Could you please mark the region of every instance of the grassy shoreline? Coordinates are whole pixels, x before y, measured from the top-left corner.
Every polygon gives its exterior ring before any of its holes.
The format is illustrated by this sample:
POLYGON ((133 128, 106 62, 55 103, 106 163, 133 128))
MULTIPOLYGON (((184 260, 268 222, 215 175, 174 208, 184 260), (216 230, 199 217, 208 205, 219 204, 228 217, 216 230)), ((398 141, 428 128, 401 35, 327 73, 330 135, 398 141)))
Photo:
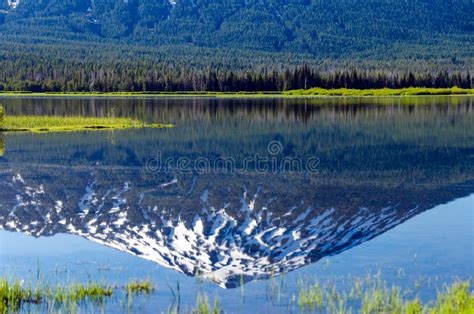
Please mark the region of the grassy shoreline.
POLYGON ((97 97, 193 97, 216 98, 309 98, 332 97, 374 97, 417 96, 440 96, 463 95, 474 95, 474 89, 465 89, 455 87, 451 88, 413 88, 391 89, 386 88, 382 89, 368 89, 364 90, 356 89, 330 89, 314 88, 306 90, 292 90, 280 92, 268 92, 264 91, 256 92, 38 92, 40 93, 15 91, 9 92, 0 92, 0 97, 97 97))

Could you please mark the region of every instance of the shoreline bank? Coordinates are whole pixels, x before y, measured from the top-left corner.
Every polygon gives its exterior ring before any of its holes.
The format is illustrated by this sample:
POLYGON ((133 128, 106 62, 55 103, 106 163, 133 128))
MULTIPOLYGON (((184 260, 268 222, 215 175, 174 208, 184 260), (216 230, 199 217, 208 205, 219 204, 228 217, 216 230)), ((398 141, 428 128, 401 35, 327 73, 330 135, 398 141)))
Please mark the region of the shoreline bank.
POLYGON ((386 89, 368 89, 364 90, 356 89, 326 89, 316 88, 305 90, 292 90, 280 92, 267 92, 263 91, 257 92, 37 92, 0 92, 0 98, 37 97, 107 97, 119 98, 123 97, 171 98, 175 97, 180 98, 266 98, 336 98, 387 97, 405 97, 428 96, 474 96, 474 89, 464 89, 453 87, 455 88, 420 88, 386 89))

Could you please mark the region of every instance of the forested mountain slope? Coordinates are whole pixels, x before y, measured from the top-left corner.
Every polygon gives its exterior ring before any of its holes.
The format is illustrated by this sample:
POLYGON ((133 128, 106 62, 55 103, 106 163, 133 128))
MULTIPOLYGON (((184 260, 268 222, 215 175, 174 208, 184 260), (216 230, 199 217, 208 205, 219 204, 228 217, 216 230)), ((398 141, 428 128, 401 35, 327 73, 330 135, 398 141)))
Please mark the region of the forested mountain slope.
POLYGON ((0 90, 61 91, 145 91, 210 90, 219 91, 242 90, 281 90, 316 86, 329 87, 401 87, 412 86, 441 87, 460 86, 457 79, 439 85, 439 79, 448 77, 447 71, 457 78, 462 74, 468 87, 474 63, 474 4, 472 0, 413 0, 399 1, 375 0, 111 0, 0 0, 0 90), (329 84, 308 84, 310 75, 307 68, 294 72, 295 67, 304 65, 317 72, 328 73, 329 84), (364 75, 380 83, 360 84, 359 76, 353 70, 369 73, 364 75), (302 73, 304 84, 291 83, 302 73), (340 78, 351 75, 349 84, 339 82, 340 78), (416 85, 403 78, 416 77, 416 85), (345 74, 336 71, 350 71, 345 74))
POLYGON ((307 54, 313 57, 336 58, 356 56, 372 59, 409 58, 429 59, 452 58, 453 63, 458 59, 468 58, 472 54, 474 23, 474 5, 472 0, 410 0, 404 1, 368 0, 177 0, 5 0, 1 5, 0 24, 1 37, 38 43, 46 40, 113 41, 157 47, 176 45, 217 48, 233 48, 271 52, 286 52, 307 54))

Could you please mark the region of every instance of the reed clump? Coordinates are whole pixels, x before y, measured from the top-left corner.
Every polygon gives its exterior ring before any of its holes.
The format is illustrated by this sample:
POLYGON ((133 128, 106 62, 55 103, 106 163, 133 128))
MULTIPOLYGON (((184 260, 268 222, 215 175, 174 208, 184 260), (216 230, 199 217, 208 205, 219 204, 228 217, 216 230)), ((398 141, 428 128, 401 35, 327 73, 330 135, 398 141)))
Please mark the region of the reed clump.
POLYGON ((15 312, 19 310, 22 304, 27 303, 39 303, 41 300, 41 296, 39 290, 34 290, 30 287, 24 288, 22 282, 18 280, 11 282, 5 279, 0 279, 0 313, 15 312))
MULTIPOLYGON (((54 309, 65 309, 66 312, 76 312, 77 305, 98 304, 102 304, 107 299, 113 296, 116 289, 123 289, 123 287, 115 287, 95 282, 90 282, 86 284, 77 283, 77 284, 58 285, 54 287, 38 284, 34 290, 30 284, 24 285, 23 281, 17 280, 10 281, 6 279, 0 279, 0 314, 9 313, 15 313, 21 311, 24 304, 34 304, 39 306, 42 304, 54 309)), ((125 285, 125 289, 127 293, 140 294, 151 294, 154 290, 153 285, 150 280, 139 281, 133 280, 125 285)))
POLYGON ((112 296, 113 290, 111 287, 98 284, 99 283, 88 283, 87 285, 79 284, 75 284, 67 286, 58 286, 55 290, 51 296, 53 297, 55 304, 59 304, 76 303, 89 301, 96 302, 102 302, 106 298, 112 296))
POLYGON ((197 308, 191 311, 194 314, 216 314, 223 313, 223 310, 220 309, 220 303, 218 298, 216 296, 214 299, 213 305, 210 304, 207 294, 202 295, 198 293, 197 300, 197 308))
POLYGON ((137 294, 139 293, 148 294, 152 293, 155 289, 153 285, 149 279, 141 281, 134 280, 130 282, 125 286, 125 290, 130 294, 137 294))
POLYGON ((439 293, 437 297, 437 302, 431 307, 430 312, 435 314, 448 313, 459 313, 463 314, 474 313, 474 292, 471 291, 471 286, 469 281, 465 281, 463 282, 456 282, 451 286, 447 288, 445 292, 439 293))
POLYGON ((299 286, 297 302, 301 312, 346 313, 360 313, 364 314, 383 313, 410 314, 470 314, 474 313, 474 292, 472 291, 470 281, 458 281, 440 291, 437 295, 436 299, 424 304, 417 296, 413 297, 408 297, 409 293, 403 291, 400 287, 395 285, 388 287, 385 283, 378 280, 363 283, 357 279, 354 283, 349 297, 343 292, 335 292, 335 287, 322 287, 317 281, 313 282, 300 282, 299 286))
POLYGON ((314 283, 304 283, 300 279, 299 285, 298 304, 301 309, 310 309, 314 312, 316 309, 321 310, 323 307, 323 291, 320 286, 320 284, 316 282, 314 283))

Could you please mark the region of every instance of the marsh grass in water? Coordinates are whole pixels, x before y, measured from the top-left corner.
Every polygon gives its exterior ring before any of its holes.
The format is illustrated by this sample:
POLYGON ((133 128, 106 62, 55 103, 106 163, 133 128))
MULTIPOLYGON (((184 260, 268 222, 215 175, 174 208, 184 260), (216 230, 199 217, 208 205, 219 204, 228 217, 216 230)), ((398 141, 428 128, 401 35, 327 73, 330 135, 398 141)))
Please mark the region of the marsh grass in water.
POLYGON ((224 313, 224 310, 222 309, 220 301, 218 297, 215 297, 213 303, 211 303, 207 294, 198 293, 195 306, 191 308, 187 308, 183 309, 179 307, 179 304, 174 304, 168 308, 167 314, 181 314, 179 313, 188 314, 219 314, 224 313))
MULTIPOLYGON (((118 288, 111 285, 100 284, 95 282, 90 282, 86 284, 78 284, 58 285, 54 287, 38 285, 33 289, 29 283, 25 286, 22 281, 16 280, 10 281, 6 279, 0 279, 0 313, 13 313, 17 312, 26 304, 35 304, 37 305, 44 304, 51 309, 63 309, 66 313, 76 312, 78 305, 97 304, 101 304, 107 299, 111 297, 118 288)), ((150 280, 139 281, 133 280, 125 285, 125 289, 127 293, 140 294, 148 294, 154 291, 153 285, 150 280)))
POLYGON ((402 290, 399 286, 394 285, 390 287, 378 278, 374 279, 366 280, 355 279, 351 288, 349 296, 344 292, 338 292, 334 286, 323 286, 316 281, 304 281, 300 279, 297 298, 296 298, 300 312, 345 313, 357 313, 370 314, 374 313, 415 314, 470 314, 474 313, 474 292, 472 291, 470 281, 458 281, 438 292, 436 300, 424 303, 417 297, 410 297, 410 293, 402 290))
MULTIPOLYGON (((304 313, 358 313, 369 314, 374 313, 415 314, 469 314, 474 313, 474 293, 471 288, 471 281, 458 281, 440 290, 434 300, 423 303, 420 298, 411 291, 406 291, 395 285, 389 286, 377 276, 363 279, 354 278, 347 289, 337 289, 335 285, 328 284, 324 285, 315 280, 299 279, 297 294, 293 296, 288 308, 304 313)), ((113 296, 116 290, 122 290, 129 296, 139 294, 152 294, 155 290, 153 285, 149 279, 141 281, 133 280, 123 286, 115 286, 90 282, 86 284, 79 284, 59 285, 53 288, 39 284, 33 289, 30 284, 25 285, 19 280, 9 281, 5 279, 0 279, 0 313, 12 313, 25 310, 23 306, 36 305, 40 308, 54 309, 68 313, 77 312, 79 307, 95 304, 102 306, 107 299, 113 296)), ((174 306, 169 309, 169 313, 217 314, 224 313, 220 299, 216 296, 211 302, 206 293, 198 292, 195 307, 183 311, 174 306)), ((131 301, 128 308, 131 309, 131 301)))
POLYGON ((24 288, 22 282, 18 280, 11 282, 5 279, 0 279, 0 313, 4 313, 15 312, 19 310, 23 303, 39 303, 41 299, 40 291, 31 289, 32 287, 24 288))
POLYGON ((0 105, 0 132, 34 132, 38 133, 49 132, 65 132, 91 130, 110 130, 121 129, 144 128, 153 128, 172 127, 172 125, 166 124, 146 124, 141 121, 129 118, 105 117, 101 118, 93 117, 69 117, 47 116, 6 116, 3 107, 0 105))
POLYGON ((324 299, 323 293, 324 293, 320 286, 318 282, 311 283, 307 282, 306 283, 300 278, 299 283, 298 304, 301 309, 310 309, 314 312, 316 309, 321 310, 323 307, 323 297, 324 299))
POLYGON ((84 302, 84 301, 101 302, 106 298, 112 296, 113 292, 112 287, 98 284, 99 283, 88 283, 87 285, 79 284, 75 284, 67 286, 58 286, 54 291, 50 291, 46 294, 48 299, 53 299, 55 303, 60 305, 62 304, 84 302))
POLYGON ((187 314, 220 314, 225 312, 221 307, 220 301, 218 297, 215 297, 212 305, 207 294, 198 293, 197 295, 196 302, 195 306, 190 308, 188 307, 184 308, 180 308, 179 303, 173 303, 168 309, 167 314, 178 314, 182 313, 187 314))
POLYGON ((474 313, 474 292, 472 292, 470 282, 464 281, 466 282, 459 282, 455 283, 444 292, 439 293, 437 297, 437 301, 431 308, 431 313, 474 313))
POLYGON ((223 313, 223 310, 220 309, 220 305, 219 300, 216 296, 214 299, 213 305, 210 304, 207 294, 202 295, 198 293, 197 300, 197 307, 191 311, 194 314, 216 314, 223 313))
POLYGON ((137 294, 141 293, 146 294, 150 294, 154 292, 155 288, 149 279, 141 281, 133 280, 130 282, 125 286, 125 290, 130 294, 137 294))
POLYGON ((362 90, 356 89, 347 89, 343 88, 339 89, 329 89, 315 88, 304 90, 292 90, 283 92, 283 95, 304 96, 353 96, 357 97, 370 96, 417 96, 440 95, 470 95, 474 94, 474 89, 464 89, 456 87, 451 88, 413 88, 391 89, 387 88, 381 89, 366 89, 362 90))

